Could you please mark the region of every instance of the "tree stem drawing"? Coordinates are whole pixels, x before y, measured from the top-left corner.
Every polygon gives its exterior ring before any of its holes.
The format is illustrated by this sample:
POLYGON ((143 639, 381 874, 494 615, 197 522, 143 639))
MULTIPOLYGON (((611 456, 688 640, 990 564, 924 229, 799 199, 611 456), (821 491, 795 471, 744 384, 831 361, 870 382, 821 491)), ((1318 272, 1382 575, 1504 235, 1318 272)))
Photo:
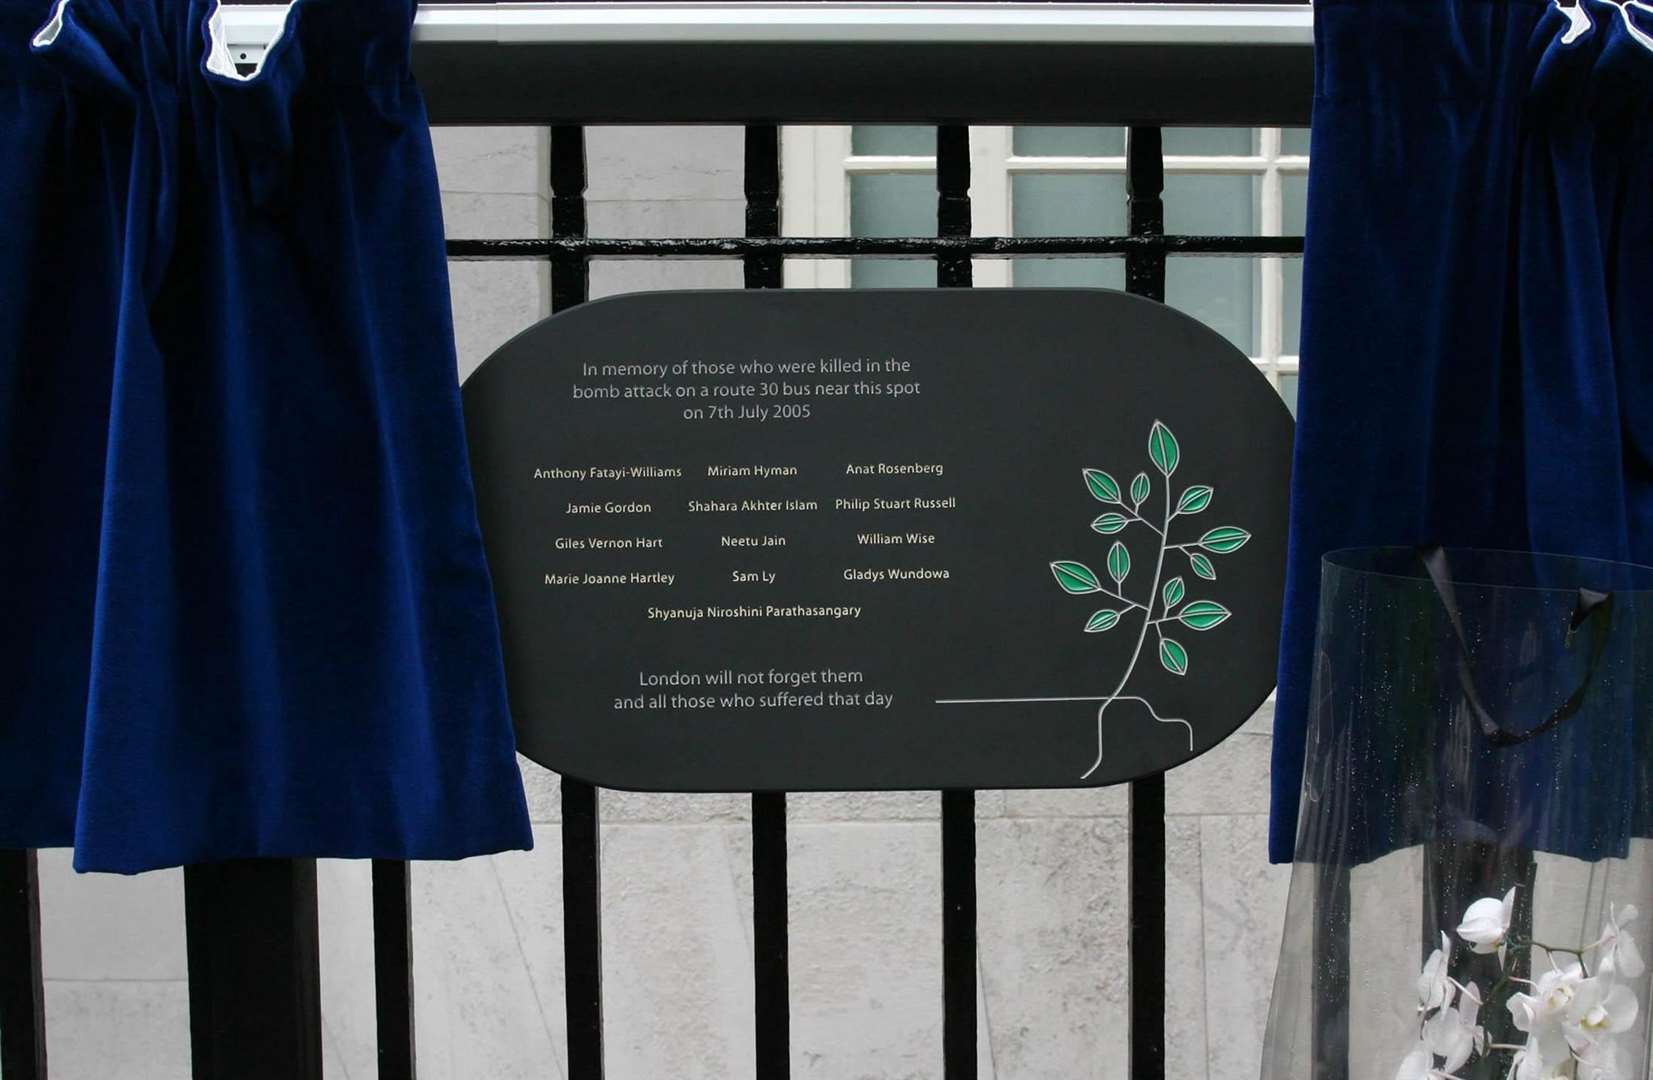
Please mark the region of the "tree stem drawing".
POLYGON ((1228 609, 1213 600, 1186 600, 1187 588, 1180 574, 1164 581, 1167 551, 1181 551, 1195 577, 1210 582, 1217 578, 1211 556, 1235 552, 1251 538, 1247 530, 1234 526, 1217 526, 1191 541, 1171 542, 1173 521, 1198 514, 1209 506, 1216 493, 1210 485, 1196 484, 1185 489, 1173 504, 1170 481, 1180 462, 1180 446, 1167 425, 1155 419, 1149 434, 1149 459, 1163 479, 1162 509, 1157 526, 1140 512, 1153 493, 1153 483, 1146 471, 1137 473, 1125 491, 1106 470, 1082 468, 1085 487, 1095 500, 1118 509, 1103 513, 1091 522, 1091 529, 1104 537, 1122 533, 1132 524, 1140 524, 1156 535, 1158 541, 1151 581, 1144 601, 1133 600, 1123 592, 1132 567, 1131 551, 1123 540, 1115 540, 1107 552, 1105 565, 1112 589, 1084 562, 1062 558, 1048 564, 1057 583, 1068 595, 1102 595, 1125 606, 1095 610, 1082 626, 1085 634, 1111 631, 1134 612, 1141 612, 1142 622, 1128 660, 1111 693, 1096 697, 1058 697, 938 700, 937 704, 1026 703, 1100 701, 1096 714, 1097 746, 1095 759, 1079 779, 1090 779, 1104 760, 1104 721, 1109 708, 1117 702, 1136 702, 1159 724, 1180 724, 1187 730, 1190 753, 1194 745, 1193 725, 1185 718, 1161 716, 1145 696, 1124 694, 1137 670, 1150 628, 1155 632, 1160 665, 1173 676, 1186 676, 1191 659, 1185 646, 1165 634, 1164 623, 1175 623, 1195 632, 1210 631, 1231 617, 1228 609))
MULTIPOLYGON (((1114 690, 1099 706, 1096 717, 1097 737, 1097 757, 1080 778, 1087 779, 1100 767, 1104 753, 1104 719, 1107 709, 1115 702, 1133 675, 1150 627, 1155 621, 1151 618, 1153 598, 1158 594, 1164 567, 1167 533, 1172 517, 1168 482, 1163 491, 1164 517, 1158 533, 1159 541, 1152 581, 1148 592, 1149 604, 1142 607, 1144 618, 1137 640, 1125 670, 1114 690)), ((1160 718, 1154 713, 1150 703, 1138 697, 1160 723, 1181 723, 1187 728, 1190 752, 1193 745, 1193 726, 1181 718, 1160 718)), ((1149 524, 1137 514, 1136 519, 1144 524, 1149 524)), ((1123 580, 1117 584, 1123 589, 1123 580)))

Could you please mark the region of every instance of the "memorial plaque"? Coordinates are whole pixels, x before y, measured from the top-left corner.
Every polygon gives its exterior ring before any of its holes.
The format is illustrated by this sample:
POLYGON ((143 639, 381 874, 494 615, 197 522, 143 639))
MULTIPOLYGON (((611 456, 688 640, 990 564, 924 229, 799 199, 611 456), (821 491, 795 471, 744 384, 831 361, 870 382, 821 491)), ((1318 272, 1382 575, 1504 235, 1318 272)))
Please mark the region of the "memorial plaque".
POLYGON ((1104 290, 817 291, 645 293, 590 303, 540 322, 497 350, 463 391, 483 530, 499 604, 511 700, 523 753, 554 770, 606 787, 680 791, 1063 787, 1116 783, 1166 769, 1209 749, 1248 718, 1272 691, 1282 598, 1292 425, 1288 410, 1251 362, 1215 332, 1163 304, 1104 290))

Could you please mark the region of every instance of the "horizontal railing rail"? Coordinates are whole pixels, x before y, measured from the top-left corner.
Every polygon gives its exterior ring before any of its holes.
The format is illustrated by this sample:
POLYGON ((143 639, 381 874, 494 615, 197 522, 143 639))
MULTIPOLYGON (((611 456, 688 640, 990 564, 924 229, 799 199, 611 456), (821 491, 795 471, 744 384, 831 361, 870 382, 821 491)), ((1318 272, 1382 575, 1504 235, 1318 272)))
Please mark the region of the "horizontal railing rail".
POLYGON ((1266 236, 1126 235, 1087 237, 876 237, 598 238, 460 239, 448 241, 448 256, 454 260, 532 259, 556 256, 614 259, 671 257, 721 259, 765 255, 799 258, 885 257, 932 258, 942 255, 983 258, 1124 256, 1135 253, 1199 256, 1301 256, 1303 248, 1302 237, 1266 236))
MULTIPOLYGON (((1115 123, 1304 124, 1312 91, 1312 13, 1307 3, 806 3, 454 3, 421 5, 414 27, 413 63, 433 122, 475 124, 780 122, 1087 123, 1104 114, 1115 123)), ((283 4, 253 4, 226 10, 226 32, 236 59, 254 64, 280 27, 283 4)))

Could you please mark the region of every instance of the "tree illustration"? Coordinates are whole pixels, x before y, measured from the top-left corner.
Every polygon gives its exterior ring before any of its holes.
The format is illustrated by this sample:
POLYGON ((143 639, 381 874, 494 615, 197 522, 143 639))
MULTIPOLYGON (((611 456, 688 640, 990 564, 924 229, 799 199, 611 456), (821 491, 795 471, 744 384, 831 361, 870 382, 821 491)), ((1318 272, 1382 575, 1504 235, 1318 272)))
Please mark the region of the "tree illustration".
POLYGON ((1103 722, 1109 707, 1118 702, 1137 702, 1159 723, 1181 723, 1188 731, 1190 752, 1193 747, 1193 729, 1186 719, 1160 716, 1146 698, 1125 694, 1152 630, 1160 663, 1171 675, 1186 676, 1191 662, 1187 647, 1167 633, 1166 624, 1198 632, 1210 631, 1225 622, 1232 613, 1220 603, 1205 599, 1188 599, 1187 585, 1181 574, 1165 579, 1167 552, 1180 552, 1195 578, 1210 581, 1217 577, 1212 557, 1230 554, 1244 546, 1251 534, 1236 526, 1216 526, 1189 542, 1171 542, 1173 522, 1205 512, 1216 494, 1211 486, 1197 483, 1184 489, 1173 504, 1171 479, 1180 462, 1180 446, 1168 426, 1155 419, 1148 438, 1148 457, 1160 477, 1162 511, 1154 521, 1142 511, 1153 499, 1155 485, 1147 471, 1138 472, 1125 490, 1106 470, 1083 468, 1084 485, 1094 499, 1112 508, 1092 520, 1091 529, 1103 536, 1116 536, 1137 525, 1155 536, 1152 576, 1146 592, 1133 599, 1125 590, 1134 565, 1131 550, 1122 538, 1112 541, 1103 564, 1111 588, 1084 562, 1060 559, 1049 564, 1058 585, 1068 594, 1106 597, 1111 603, 1092 612, 1082 626, 1085 633, 1107 633, 1141 616, 1135 645, 1113 691, 1101 700, 1097 713, 1097 758, 1080 778, 1088 779, 1101 764, 1103 753, 1103 722))

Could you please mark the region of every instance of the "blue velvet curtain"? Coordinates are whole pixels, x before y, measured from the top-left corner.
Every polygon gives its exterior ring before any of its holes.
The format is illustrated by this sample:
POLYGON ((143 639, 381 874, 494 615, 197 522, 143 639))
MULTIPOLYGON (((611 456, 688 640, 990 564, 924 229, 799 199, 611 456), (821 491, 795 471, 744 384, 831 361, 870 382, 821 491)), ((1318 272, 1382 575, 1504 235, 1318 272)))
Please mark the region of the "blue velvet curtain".
POLYGON ((0 0, 0 847, 74 846, 77 869, 122 872, 239 856, 450 858, 531 845, 504 690, 497 629, 462 437, 438 194, 424 108, 408 69, 413 0, 296 0, 261 69, 246 78, 229 62, 208 0, 0 0))
POLYGON ((1355 545, 1441 543, 1653 562, 1653 6, 1584 0, 1569 9, 1547 0, 1316 0, 1316 68, 1292 534, 1275 729, 1271 859, 1289 861, 1296 829, 1321 559, 1328 550, 1355 545))

